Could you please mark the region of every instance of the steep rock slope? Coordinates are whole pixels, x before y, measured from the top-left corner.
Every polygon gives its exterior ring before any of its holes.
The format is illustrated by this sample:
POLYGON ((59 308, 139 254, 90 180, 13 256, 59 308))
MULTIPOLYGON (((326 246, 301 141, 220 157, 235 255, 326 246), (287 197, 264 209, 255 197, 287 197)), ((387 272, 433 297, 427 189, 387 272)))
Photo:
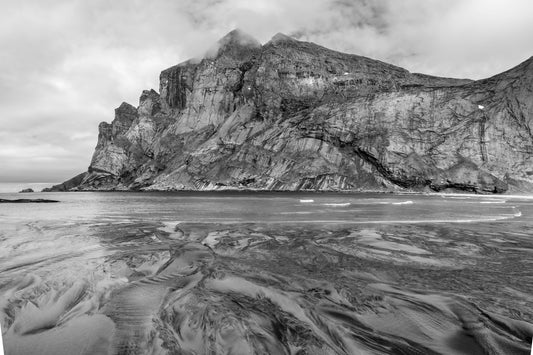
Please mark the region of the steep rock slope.
POLYGON ((113 123, 100 123, 98 142, 88 172, 67 185, 69 189, 91 190, 95 189, 194 190, 237 188, 287 190, 351 190, 428 189, 439 191, 450 188, 475 192, 495 193, 531 189, 533 170, 533 137, 531 130, 533 115, 533 58, 495 77, 478 81, 442 78, 413 73, 392 65, 360 56, 341 53, 279 34, 263 45, 237 29, 220 40, 202 60, 190 60, 161 72, 159 94, 153 90, 142 92, 138 108, 125 103, 116 109, 113 123))

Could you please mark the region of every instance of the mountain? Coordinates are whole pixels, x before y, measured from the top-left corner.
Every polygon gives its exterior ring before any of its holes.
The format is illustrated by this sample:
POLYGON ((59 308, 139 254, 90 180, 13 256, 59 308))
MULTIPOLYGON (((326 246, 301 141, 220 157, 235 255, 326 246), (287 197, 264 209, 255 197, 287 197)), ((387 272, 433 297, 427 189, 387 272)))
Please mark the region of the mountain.
POLYGON ((218 41, 203 59, 186 61, 161 72, 159 93, 153 90, 142 91, 138 108, 123 102, 115 111, 115 117, 111 124, 103 122, 99 125, 99 138, 88 171, 48 190, 201 190, 224 189, 310 190, 461 190, 480 193, 496 193, 533 190, 533 57, 509 71, 484 80, 449 79, 413 73, 396 66, 361 56, 342 53, 279 34, 263 45, 242 31, 234 30, 218 41))

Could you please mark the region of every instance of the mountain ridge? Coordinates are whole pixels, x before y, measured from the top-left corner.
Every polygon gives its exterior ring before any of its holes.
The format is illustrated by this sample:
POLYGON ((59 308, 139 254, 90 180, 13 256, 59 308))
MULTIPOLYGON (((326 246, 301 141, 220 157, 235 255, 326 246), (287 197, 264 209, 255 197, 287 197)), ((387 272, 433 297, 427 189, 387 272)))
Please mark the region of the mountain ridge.
POLYGON ((98 142, 88 171, 48 190, 207 190, 228 189, 303 190, 388 190, 445 191, 449 189, 483 193, 532 190, 533 178, 531 121, 533 117, 533 57, 502 73, 482 80, 444 78, 410 72, 394 65, 361 56, 334 51, 310 42, 303 42, 279 33, 263 45, 238 29, 224 36, 201 60, 189 60, 161 71, 159 93, 152 89, 143 91, 137 108, 125 102, 116 109, 113 123, 100 123, 98 142))

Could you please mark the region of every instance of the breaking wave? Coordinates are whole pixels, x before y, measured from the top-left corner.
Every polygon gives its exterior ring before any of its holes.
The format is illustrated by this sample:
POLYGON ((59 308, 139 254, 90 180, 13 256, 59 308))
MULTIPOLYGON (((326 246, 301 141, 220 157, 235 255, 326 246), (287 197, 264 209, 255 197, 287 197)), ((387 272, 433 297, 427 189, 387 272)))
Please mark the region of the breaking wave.
POLYGON ((413 204, 413 201, 412 201, 408 200, 410 201, 394 202, 391 204, 395 205, 408 205, 413 204))

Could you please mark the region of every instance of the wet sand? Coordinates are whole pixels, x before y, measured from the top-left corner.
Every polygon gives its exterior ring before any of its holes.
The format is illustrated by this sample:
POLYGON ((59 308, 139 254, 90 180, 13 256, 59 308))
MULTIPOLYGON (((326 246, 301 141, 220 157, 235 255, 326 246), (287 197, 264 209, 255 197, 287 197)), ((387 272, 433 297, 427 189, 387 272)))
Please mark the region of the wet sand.
POLYGON ((105 247, 92 258, 91 272, 75 280, 68 277, 47 279, 23 271, 11 280, 2 280, 2 322, 7 354, 288 354, 528 354, 533 332, 533 278, 530 270, 533 263, 533 242, 529 228, 502 236, 505 225, 443 225, 327 226, 250 224, 149 223, 118 226, 112 224, 95 227, 99 236, 114 235, 98 241, 105 247))
MULTIPOLYGON (((418 199, 407 205, 401 200, 387 202, 392 208, 368 212, 388 218, 390 222, 360 218, 357 223, 345 223, 336 216, 357 212, 357 202, 307 202, 302 210, 290 200, 278 215, 311 211, 309 221, 272 220, 268 223, 248 222, 235 212, 223 219, 215 215, 207 222, 159 221, 140 216, 135 220, 130 218, 137 211, 104 210, 101 215, 84 219, 75 216, 67 220, 16 221, 4 224, 0 233, 0 319, 7 354, 375 354, 529 354, 533 332, 533 223, 527 219, 531 213, 527 204, 505 206, 505 202, 488 200, 471 205, 488 207, 492 221, 449 223, 439 216, 440 221, 420 222, 417 212, 426 209, 418 199), (320 209, 325 203, 332 204, 328 221, 320 222, 325 213, 311 212, 313 203, 320 209), (411 222, 397 218, 397 208, 413 208, 411 222)), ((277 199, 271 209, 280 210, 277 199)))

